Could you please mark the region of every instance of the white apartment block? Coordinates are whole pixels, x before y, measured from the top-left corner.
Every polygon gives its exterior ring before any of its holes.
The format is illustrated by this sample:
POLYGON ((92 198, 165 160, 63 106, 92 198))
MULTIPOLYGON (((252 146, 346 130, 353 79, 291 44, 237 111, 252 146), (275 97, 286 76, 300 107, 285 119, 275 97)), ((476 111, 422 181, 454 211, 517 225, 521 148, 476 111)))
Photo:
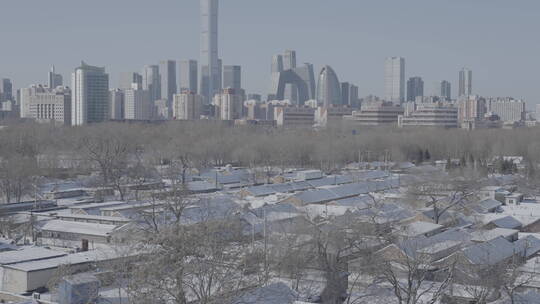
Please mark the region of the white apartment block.
POLYGON ((517 122, 524 121, 526 117, 526 105, 525 101, 521 100, 516 100, 512 98, 493 98, 488 100, 488 111, 493 113, 500 117, 501 121, 506 122, 517 122))
POLYGON ((173 115, 174 119, 179 120, 196 120, 200 119, 202 103, 203 103, 203 97, 192 92, 186 91, 183 93, 174 95, 173 108, 173 115))
POLYGON ((34 85, 30 87, 21 89, 21 117, 33 119, 39 122, 53 122, 65 125, 71 125, 71 92, 69 88, 59 87, 53 89, 40 85, 34 85))
POLYGON ((217 118, 221 120, 233 120, 242 118, 243 108, 243 95, 236 94, 234 89, 227 88, 223 90, 222 94, 216 94, 214 98, 213 103, 215 107, 215 113, 217 118))

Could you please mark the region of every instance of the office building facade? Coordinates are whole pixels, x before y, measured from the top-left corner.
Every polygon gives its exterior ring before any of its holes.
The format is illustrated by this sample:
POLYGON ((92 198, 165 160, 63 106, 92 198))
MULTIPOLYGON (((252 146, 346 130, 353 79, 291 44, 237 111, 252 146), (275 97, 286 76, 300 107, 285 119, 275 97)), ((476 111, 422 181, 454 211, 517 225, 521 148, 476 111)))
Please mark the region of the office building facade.
POLYGON ((201 56, 200 60, 201 64, 200 87, 199 93, 206 97, 206 103, 210 102, 215 94, 220 92, 221 75, 219 64, 218 41, 218 12, 219 8, 218 0, 201 0, 201 56))
POLYGON ((388 57, 385 62, 385 100, 396 103, 402 103, 405 98, 405 59, 401 57, 388 57))
POLYGON ((242 80, 241 73, 241 66, 235 65, 225 65, 227 66, 223 66, 223 88, 231 88, 237 91, 241 90, 242 89, 242 85, 241 80, 242 80))
POLYGON ((418 97, 423 97, 424 95, 424 82, 421 77, 411 77, 407 82, 407 101, 410 102, 414 102, 417 98, 418 97))
POLYGON ((154 110, 154 105, 150 99, 150 95, 149 91, 148 91, 136 86, 131 89, 124 90, 124 119, 129 120, 148 120, 152 119, 154 110))
POLYGON ((463 68, 459 73, 459 88, 458 95, 459 97, 464 96, 472 95, 473 94, 472 81, 472 71, 466 68, 463 68))
POLYGON ((181 92, 187 91, 197 93, 198 89, 198 62, 195 60, 184 60, 179 62, 179 87, 178 93, 183 93, 181 92))
POLYGON ((227 88, 223 90, 221 94, 216 94, 214 97, 213 102, 215 109, 216 118, 222 120, 233 120, 242 118, 243 114, 243 95, 238 94, 234 89, 227 88))
POLYGON ((82 62, 81 66, 75 69, 75 71, 72 75, 72 105, 71 109, 72 119, 72 125, 77 126, 84 125, 90 123, 97 123, 107 121, 109 118, 108 108, 109 110, 109 75, 105 72, 105 68, 92 66, 82 62))
POLYGON ((55 68, 56 67, 52 66, 51 69, 48 74, 48 87, 52 89, 53 89, 59 86, 63 86, 63 79, 62 75, 56 73, 55 68))
POLYGON ((190 91, 185 91, 181 93, 174 96, 173 113, 173 118, 177 120, 196 120, 200 119, 201 112, 201 108, 203 104, 202 96, 190 91))
POLYGON ((317 99, 318 103, 324 107, 337 106, 341 105, 342 101, 341 89, 341 85, 337 76, 334 70, 329 66, 324 66, 319 74, 317 89, 317 99))
POLYGON ((124 119, 125 115, 125 104, 124 100, 125 94, 124 96, 124 91, 120 89, 114 89, 116 90, 111 90, 109 93, 109 109, 110 119, 115 120, 120 120, 124 119))
POLYGON ((151 101, 153 102, 157 100, 161 99, 161 90, 159 66, 155 65, 145 65, 142 71, 142 85, 143 89, 149 91, 151 101))

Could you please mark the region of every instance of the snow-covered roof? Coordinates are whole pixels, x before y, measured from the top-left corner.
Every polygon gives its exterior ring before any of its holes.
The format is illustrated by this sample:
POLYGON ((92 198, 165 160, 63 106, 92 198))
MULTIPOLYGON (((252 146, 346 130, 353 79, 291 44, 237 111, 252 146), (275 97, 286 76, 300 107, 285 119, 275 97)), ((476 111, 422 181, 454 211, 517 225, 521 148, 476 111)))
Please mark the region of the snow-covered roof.
POLYGON ((63 233, 70 233, 86 235, 99 236, 105 237, 111 234, 117 227, 116 225, 100 224, 94 223, 78 222, 58 220, 52 220, 45 223, 40 229, 42 231, 49 231, 63 233))

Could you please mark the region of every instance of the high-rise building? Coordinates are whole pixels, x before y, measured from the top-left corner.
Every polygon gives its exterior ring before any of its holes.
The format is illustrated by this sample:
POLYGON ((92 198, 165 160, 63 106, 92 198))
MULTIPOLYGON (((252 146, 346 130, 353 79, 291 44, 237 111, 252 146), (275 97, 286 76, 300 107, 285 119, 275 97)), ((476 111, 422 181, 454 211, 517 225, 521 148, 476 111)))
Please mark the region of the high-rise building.
POLYGON ((132 88, 133 84, 137 84, 137 85, 142 87, 143 79, 142 75, 138 73, 132 72, 124 72, 120 74, 119 88, 124 90, 132 88))
POLYGON ((297 67, 296 55, 296 51, 292 50, 286 50, 282 58, 283 60, 283 70, 288 70, 293 69, 297 67))
POLYGON ((459 111, 458 116, 460 122, 482 120, 487 112, 487 106, 485 98, 479 96, 473 95, 465 95, 459 97, 458 103, 458 107, 459 111))
POLYGON ((407 82, 407 101, 411 102, 415 101, 417 97, 423 97, 424 95, 424 82, 421 77, 411 77, 407 82))
POLYGON ((202 96, 189 91, 185 91, 181 93, 174 96, 173 113, 174 119, 179 120, 196 120, 200 119, 201 112, 202 106, 202 96))
POLYGON ((341 86, 336 73, 334 71, 330 66, 324 66, 319 74, 317 89, 317 100, 319 104, 325 107, 336 106, 341 105, 342 101, 341 90, 341 86))
POLYGON ((241 66, 235 65, 227 65, 223 67, 223 87, 226 88, 232 88, 236 90, 240 90, 242 88, 241 81, 241 66))
POLYGON ((0 80, 0 102, 8 101, 13 99, 13 86, 11 80, 7 78, 5 78, 0 80))
POLYGON ((168 102, 169 108, 172 109, 172 105, 173 97, 177 92, 176 73, 176 62, 172 60, 166 60, 160 62, 160 66, 159 70, 160 74, 161 94, 161 99, 166 99, 168 102))
POLYGON ((109 118, 108 110, 109 106, 109 75, 105 73, 105 68, 92 66, 82 62, 80 67, 76 68, 72 76, 72 125, 76 126, 107 121, 109 118))
POLYGON ((34 85, 30 87, 21 89, 21 117, 26 118, 33 119, 39 122, 52 122, 64 125, 71 125, 71 89, 59 86, 51 88, 40 85, 34 85))
POLYGON ((472 95, 472 71, 466 68, 463 68, 459 73, 459 92, 458 96, 465 96, 472 95))
POLYGON ((161 99, 161 88, 160 79, 159 66, 155 65, 145 65, 142 71, 142 85, 143 89, 149 91, 151 101, 154 102, 157 100, 161 99))
POLYGON ((185 91, 189 91, 197 94, 198 86, 198 62, 195 60, 184 60, 179 62, 179 88, 178 92, 181 93, 185 91))
POLYGON ((385 97, 386 101, 390 101, 396 103, 403 103, 405 96, 405 59, 401 57, 388 57, 385 62, 385 97))
POLYGON ((316 98, 316 85, 313 67, 313 64, 305 63, 304 65, 296 68, 272 74, 271 92, 269 95, 269 99, 280 100, 284 100, 288 99, 291 103, 299 105, 304 105, 305 102, 316 98), (295 86, 298 98, 296 102, 288 98, 286 94, 286 89, 290 84, 295 86))
POLYGON ((274 55, 272 59, 272 63, 271 70, 272 73, 278 73, 283 71, 284 70, 283 57, 282 55, 274 55))
POLYGON ((53 89, 59 86, 62 86, 63 84, 63 79, 62 75, 56 73, 55 71, 55 67, 53 66, 52 65, 51 69, 48 74, 48 87, 53 89))
POLYGON ((109 109, 110 119, 115 120, 120 120, 124 119, 125 115, 125 102, 124 97, 125 99, 124 91, 120 89, 114 89, 116 90, 111 90, 109 93, 109 109))
POLYGON ((201 95, 205 96, 208 104, 214 95, 220 91, 219 80, 221 77, 219 67, 218 38, 218 0, 201 0, 201 59, 201 79, 199 84, 201 88, 199 91, 201 95))
POLYGON ((444 80, 440 82, 438 91, 437 95, 445 99, 447 100, 445 101, 450 101, 452 96, 451 93, 451 83, 448 81, 444 80))
MULTIPOLYGON (((283 70, 291 70, 297 68, 296 51, 292 50, 286 50, 283 55, 283 70)), ((299 100, 298 93, 298 87, 294 84, 287 84, 285 90, 285 99, 290 100, 293 104, 297 104, 299 103, 298 98, 299 100)))
POLYGON ((217 94, 214 96, 213 103, 216 108, 215 112, 218 119, 223 120, 233 120, 242 118, 243 108, 243 95, 238 94, 234 89, 225 88, 221 94, 217 94))
POLYGON ((358 106, 359 101, 358 94, 358 87, 348 82, 344 82, 342 83, 341 84, 341 89, 342 103, 340 103, 344 106, 348 106, 353 108, 357 108, 359 105, 358 106))
POLYGON ((131 120, 150 120, 153 115, 153 104, 150 100, 150 93, 146 90, 141 90, 143 89, 135 84, 131 89, 124 90, 124 119, 131 120))

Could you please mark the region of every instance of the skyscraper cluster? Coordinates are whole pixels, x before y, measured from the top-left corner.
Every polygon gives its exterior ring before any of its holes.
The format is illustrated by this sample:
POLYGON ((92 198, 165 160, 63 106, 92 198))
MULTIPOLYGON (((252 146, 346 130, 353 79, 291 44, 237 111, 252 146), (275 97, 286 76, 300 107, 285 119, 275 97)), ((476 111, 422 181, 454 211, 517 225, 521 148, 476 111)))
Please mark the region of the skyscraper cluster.
POLYGON ((330 65, 324 65, 317 71, 312 63, 299 64, 296 50, 289 49, 273 56, 271 64, 271 85, 266 100, 259 94, 246 94, 242 84, 243 77, 241 65, 224 64, 219 55, 218 0, 200 0, 201 17, 200 34, 200 60, 163 60, 143 66, 138 72, 125 72, 120 74, 117 87, 109 89, 109 76, 104 67, 91 66, 83 62, 72 74, 71 87, 64 86, 63 76, 53 66, 49 71, 46 85, 33 85, 14 93, 12 82, 8 79, 0 80, 0 118, 5 118, 7 113, 17 113, 18 117, 75 125, 102 122, 109 120, 191 120, 204 118, 225 120, 248 119, 274 120, 278 112, 294 119, 295 115, 308 115, 312 112, 325 115, 340 118, 355 110, 365 110, 357 117, 375 117, 376 121, 388 121, 389 113, 392 121, 402 113, 406 116, 416 112, 416 124, 419 117, 439 113, 453 112, 445 107, 452 103, 451 107, 460 108, 459 116, 461 120, 480 119, 490 110, 505 120, 524 119, 524 101, 495 99, 484 106, 486 100, 473 94, 472 71, 466 67, 459 71, 456 101, 452 99, 452 84, 445 79, 434 84, 432 95, 426 93, 424 80, 421 76, 406 77, 406 63, 404 57, 387 57, 384 63, 384 98, 370 95, 360 100, 358 86, 348 81, 340 82, 340 77, 330 65), (313 110, 289 110, 274 112, 274 107, 309 108, 313 110), (425 108, 431 105, 443 105, 440 109, 425 108))

